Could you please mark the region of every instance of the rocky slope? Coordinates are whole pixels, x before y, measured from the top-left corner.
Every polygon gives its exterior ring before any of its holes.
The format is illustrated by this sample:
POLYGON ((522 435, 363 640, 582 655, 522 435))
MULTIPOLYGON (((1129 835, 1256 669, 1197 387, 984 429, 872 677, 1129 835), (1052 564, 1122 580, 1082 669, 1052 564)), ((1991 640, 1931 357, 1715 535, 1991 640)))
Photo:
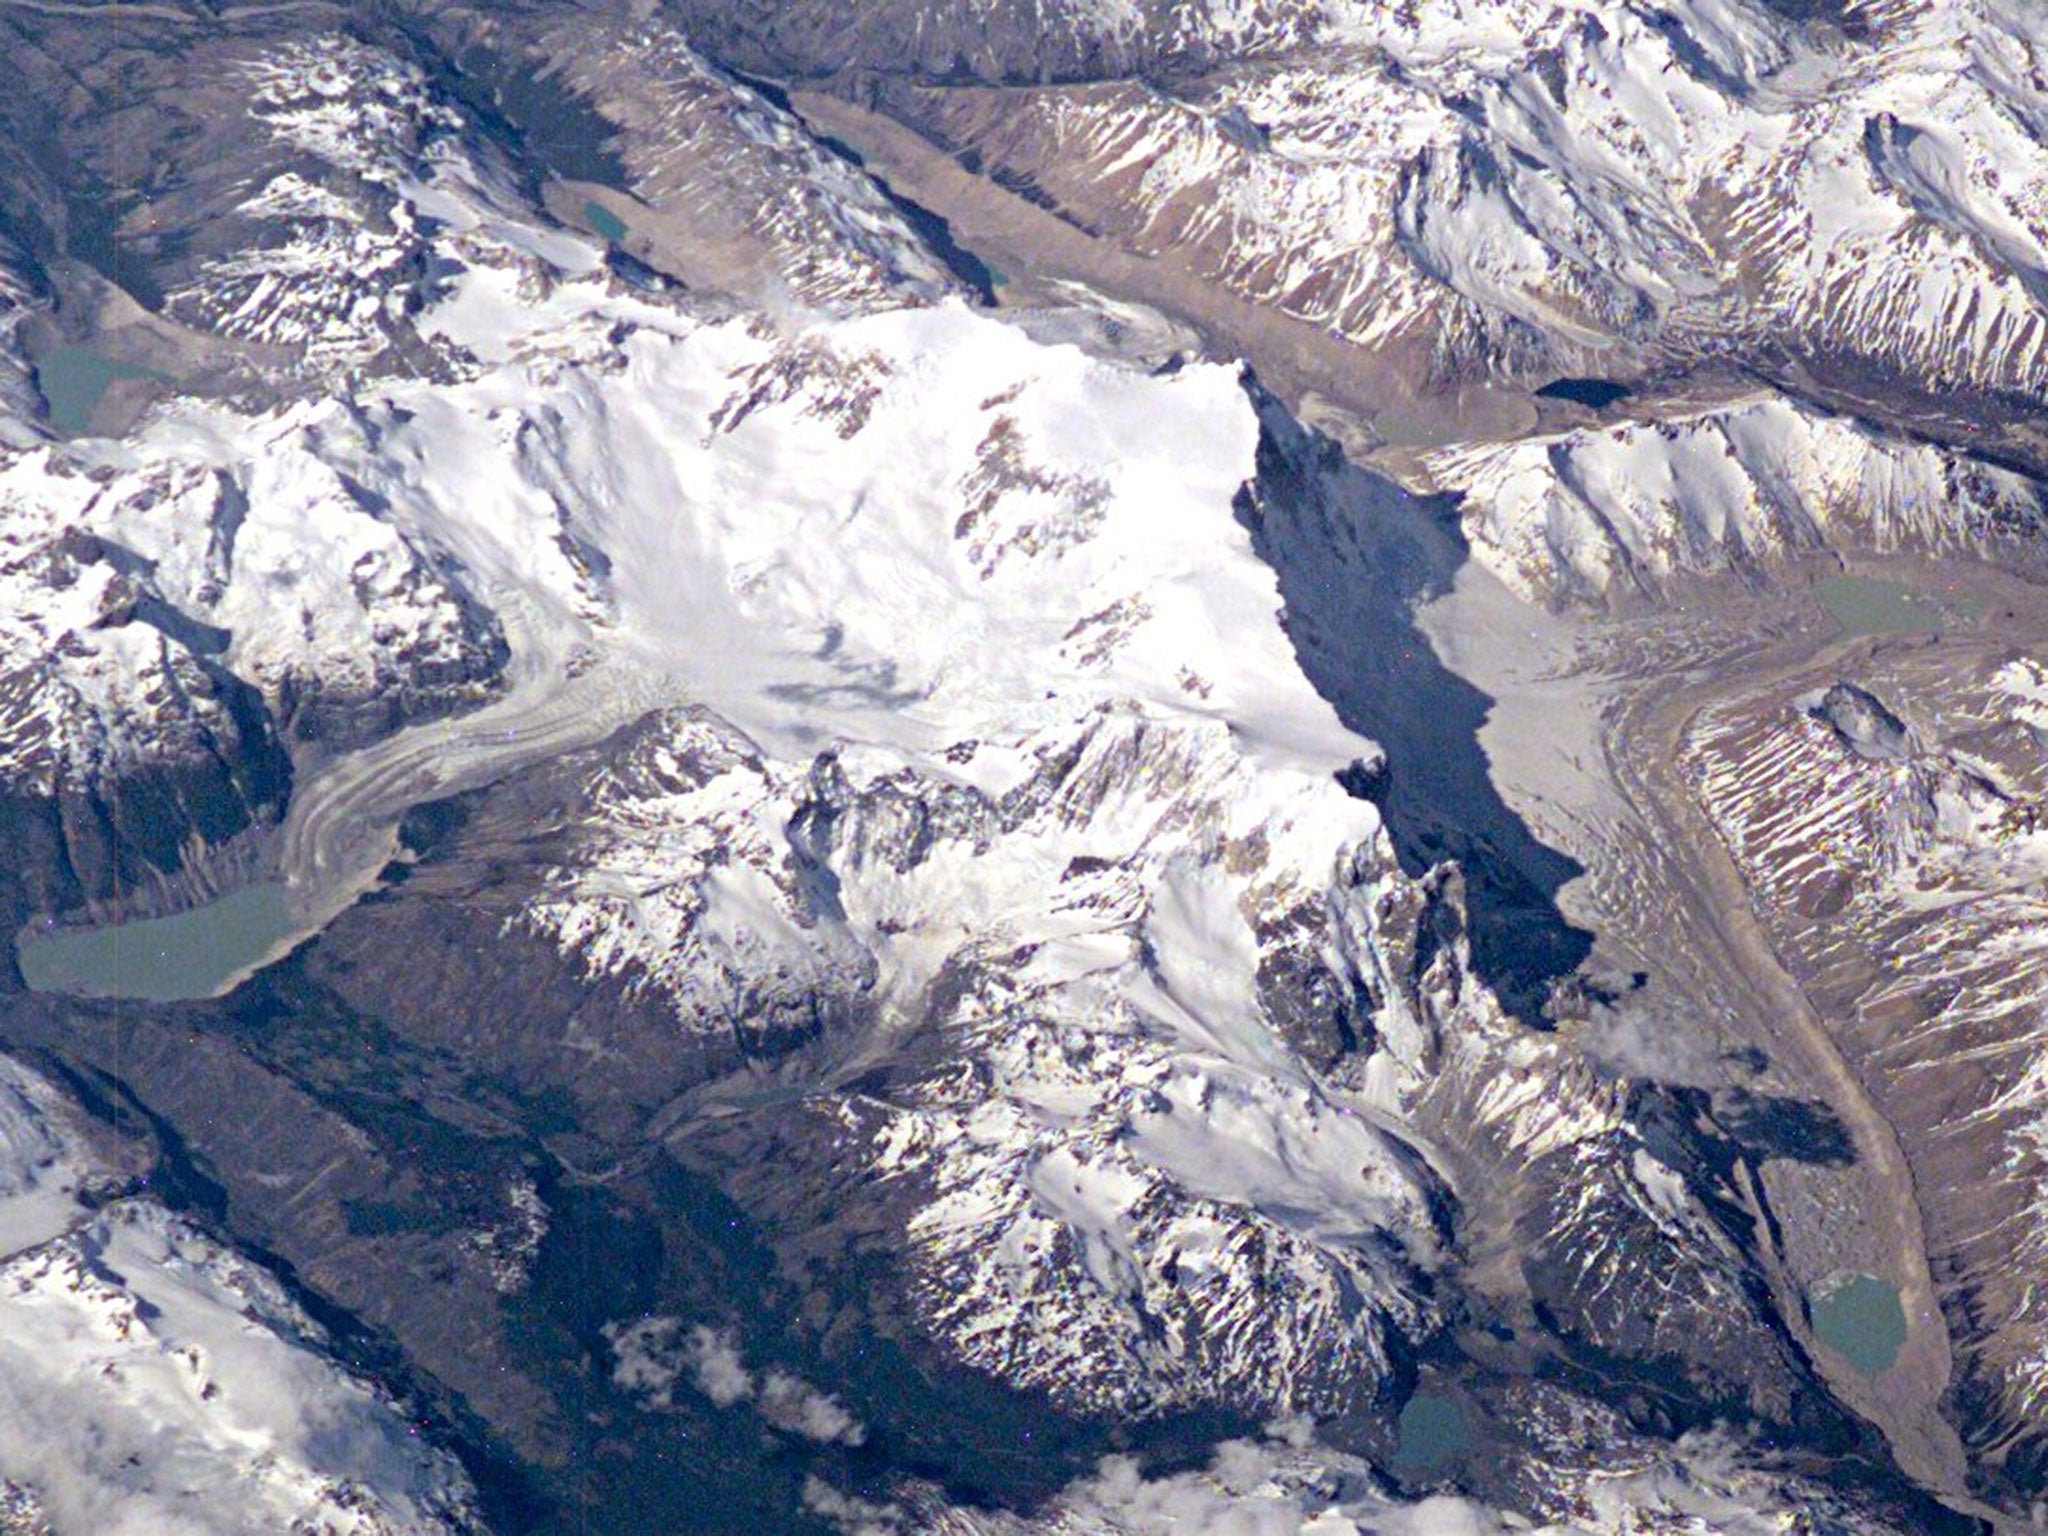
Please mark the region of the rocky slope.
POLYGON ((1959 1420, 1988 1461, 2022 1482, 2039 1476, 2045 1323, 2027 1281, 2041 1237, 2043 1076, 2042 975, 2033 957, 2041 918, 2043 756, 2023 717, 2042 672, 2037 658, 1981 642, 1956 653, 1875 656, 1856 676, 1788 700, 1772 695, 1703 716, 1688 742, 1686 764, 1784 944, 1848 1036, 1891 1120, 1902 1127, 1923 1186, 1950 1192, 1928 1211, 1948 1282, 1942 1301, 1964 1356, 1955 1386, 1959 1420))

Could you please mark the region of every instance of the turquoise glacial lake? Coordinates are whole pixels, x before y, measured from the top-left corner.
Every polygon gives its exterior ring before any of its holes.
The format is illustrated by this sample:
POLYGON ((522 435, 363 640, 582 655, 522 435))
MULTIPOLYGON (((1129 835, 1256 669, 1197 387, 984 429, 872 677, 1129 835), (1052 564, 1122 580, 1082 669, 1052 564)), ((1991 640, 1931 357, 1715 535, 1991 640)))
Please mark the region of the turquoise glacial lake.
POLYGON ((71 345, 54 348, 35 360, 36 383, 48 406, 51 425, 67 437, 88 432, 93 413, 108 388, 119 379, 156 377, 151 370, 108 359, 86 347, 71 345))
POLYGON ((267 883, 244 888, 195 909, 170 916, 111 925, 25 934, 17 941, 17 957, 24 980, 32 990, 78 996, 164 1001, 190 1000, 214 995, 232 977, 260 962, 295 931, 283 883, 267 883))
POLYGON ((1816 1290, 1809 1302, 1814 1331, 1818 1338, 1861 1374, 1876 1376, 1890 1369, 1907 1339, 1907 1323, 1896 1288, 1873 1276, 1858 1275, 1831 1287, 1816 1290))
POLYGON ((622 243, 628 236, 628 226, 617 214, 600 203, 592 201, 585 203, 584 217, 594 231, 607 241, 615 245, 622 243))

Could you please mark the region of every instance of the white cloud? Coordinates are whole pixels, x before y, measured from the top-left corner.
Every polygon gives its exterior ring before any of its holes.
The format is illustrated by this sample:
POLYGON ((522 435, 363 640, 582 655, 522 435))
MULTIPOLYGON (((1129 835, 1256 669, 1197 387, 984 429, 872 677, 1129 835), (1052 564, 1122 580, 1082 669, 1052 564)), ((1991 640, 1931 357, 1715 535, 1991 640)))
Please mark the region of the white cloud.
POLYGON ((755 1385, 734 1339, 699 1325, 691 1331, 686 1353, 697 1386, 717 1407, 728 1408, 754 1397, 755 1385))
POLYGON ((616 1356, 612 1379, 656 1409, 674 1409, 676 1384, 685 1377, 716 1407, 727 1409, 750 1403, 765 1423, 778 1431, 827 1444, 861 1445, 867 1436, 863 1423, 836 1399, 777 1366, 758 1375, 750 1370, 734 1335, 698 1324, 686 1330, 680 1319, 655 1317, 629 1325, 611 1324, 604 1330, 616 1356))
MULTIPOLYGON (((908 1536, 940 1526, 988 1536, 1355 1536, 1534 1536, 1528 1523, 1466 1500, 1440 1497, 1407 1504, 1362 1493, 1339 1503, 1324 1491, 1332 1462, 1348 1474, 1363 1474, 1364 1464, 1329 1451, 1304 1459, 1309 1446, 1295 1423, 1274 1425, 1269 1442, 1229 1441, 1217 1446, 1209 1469, 1147 1479, 1132 1457, 1106 1457, 1093 1475, 1068 1486, 1042 1513, 1032 1517, 945 1509, 931 1490, 905 1490, 902 1502, 885 1504, 850 1496, 813 1477, 805 1485, 804 1506, 833 1523, 844 1536, 908 1536)), ((1361 1475, 1345 1479, 1363 1486, 1361 1475)))
POLYGON ((1596 1065, 1617 1076, 1641 1078, 1672 1085, 1719 1088, 1750 1075, 1714 1048, 1715 1032, 1710 1022, 1679 1013, 1679 1005, 1666 998, 1648 998, 1632 992, 1609 1003, 1595 1005, 1576 1035, 1580 1046, 1596 1065))
POLYGON ((899 1505, 876 1503, 847 1494, 814 1476, 806 1478, 802 1493, 804 1508, 831 1521, 846 1536, 897 1536, 906 1518, 905 1512, 899 1505))
POLYGON ((771 1370, 760 1380, 759 1407, 763 1418, 775 1428, 823 1443, 859 1445, 867 1438, 864 1426, 838 1400, 779 1370, 771 1370))
POLYGON ((675 1353, 675 1335, 679 1325, 674 1319, 652 1318, 631 1325, 607 1324, 603 1330, 616 1358, 612 1378, 617 1385, 646 1399, 651 1405, 664 1408, 672 1406, 672 1389, 681 1371, 675 1353))
MULTIPOLYGON (((843 1536, 909 1536, 939 1528, 990 1536, 1623 1536, 1646 1529, 1682 1529, 1703 1536, 1780 1536, 1793 1516, 1830 1507, 1825 1492, 1748 1465, 1740 1445, 1724 1436, 1692 1435, 1650 1458, 1615 1450, 1620 1464, 1564 1478, 1557 1492, 1578 1511, 1573 1519, 1547 1525, 1469 1498, 1442 1495, 1411 1502, 1383 1492, 1368 1463, 1314 1443, 1299 1422, 1272 1425, 1264 1441, 1234 1440, 1218 1445, 1208 1468, 1148 1478, 1131 1457, 1109 1457, 1032 1516, 953 1509, 934 1488, 905 1483, 892 1491, 892 1504, 850 1496, 813 1477, 805 1488, 805 1506, 835 1524, 843 1536)), ((1886 1530, 1843 1519, 1840 1530, 1873 1533, 1886 1530)))
POLYGON ((1316 1489, 1294 1457, 1279 1447, 1232 1441, 1219 1445, 1209 1470, 1146 1480, 1128 1457, 1106 1459, 1093 1478, 1072 1486, 1059 1500, 1068 1523, 1058 1529, 1097 1536, 1180 1536, 1191 1531, 1210 1536, 1499 1536, 1531 1529, 1526 1522, 1462 1498, 1438 1497, 1408 1504, 1365 1494, 1339 1502, 1316 1489))

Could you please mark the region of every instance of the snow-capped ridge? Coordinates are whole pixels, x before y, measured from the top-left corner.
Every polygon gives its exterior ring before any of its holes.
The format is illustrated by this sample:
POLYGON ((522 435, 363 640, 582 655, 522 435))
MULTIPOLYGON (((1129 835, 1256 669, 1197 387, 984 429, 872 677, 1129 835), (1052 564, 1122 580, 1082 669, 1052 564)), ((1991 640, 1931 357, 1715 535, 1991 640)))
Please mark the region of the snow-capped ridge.
POLYGON ((1858 550, 1972 553, 2027 541, 2044 527, 2044 498, 2039 482, 1952 451, 1889 436, 1851 420, 1822 414, 1775 395, 1673 418, 1586 428, 1512 444, 1440 450, 1429 461, 1432 476, 1463 496, 1462 520, 1477 557, 1519 593, 1536 599, 1597 598, 1637 588, 1656 589, 1679 577, 1780 563, 1810 552, 1858 550))

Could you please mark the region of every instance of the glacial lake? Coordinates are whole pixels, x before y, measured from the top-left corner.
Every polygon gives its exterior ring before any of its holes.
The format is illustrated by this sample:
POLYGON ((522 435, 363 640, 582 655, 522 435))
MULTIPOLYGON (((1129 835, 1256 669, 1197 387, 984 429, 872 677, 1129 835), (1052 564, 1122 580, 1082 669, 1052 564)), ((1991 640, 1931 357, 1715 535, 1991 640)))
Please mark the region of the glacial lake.
POLYGON ((1816 595, 1831 617, 1850 635, 1928 632, 1956 626, 1970 618, 1967 610, 1892 582, 1849 575, 1835 575, 1820 580, 1815 587, 1816 595))
POLYGON ((1424 1391, 1415 1393, 1404 1406, 1397 1422, 1397 1443, 1393 1462, 1398 1469, 1431 1471, 1467 1450, 1471 1437, 1461 1408, 1450 1398, 1424 1391))
POLYGON ((1563 399, 1597 411, 1628 397, 1632 392, 1630 388, 1615 382, 1594 378, 1559 378, 1532 391, 1538 398, 1563 399))
POLYGON ((594 231, 612 245, 621 244, 628 236, 628 226, 616 213, 598 202, 588 200, 584 207, 584 217, 594 231))
POLYGON ((192 910, 167 917, 21 936, 16 947, 23 978, 32 990, 78 996, 164 1001, 192 1000, 213 995, 233 976, 259 963, 294 932, 295 922, 282 882, 247 887, 192 910))
POLYGON ((1809 1301, 1815 1335, 1861 1374, 1877 1376, 1890 1369, 1907 1339, 1907 1325, 1897 1290, 1887 1283, 1870 1275, 1858 1275, 1831 1288, 1816 1291, 1809 1301))
POLYGON ((69 345, 53 348, 35 361, 36 384, 48 407, 52 427, 68 437, 89 431, 92 414, 109 386, 119 379, 154 377, 151 370, 111 360, 85 347, 69 345))

